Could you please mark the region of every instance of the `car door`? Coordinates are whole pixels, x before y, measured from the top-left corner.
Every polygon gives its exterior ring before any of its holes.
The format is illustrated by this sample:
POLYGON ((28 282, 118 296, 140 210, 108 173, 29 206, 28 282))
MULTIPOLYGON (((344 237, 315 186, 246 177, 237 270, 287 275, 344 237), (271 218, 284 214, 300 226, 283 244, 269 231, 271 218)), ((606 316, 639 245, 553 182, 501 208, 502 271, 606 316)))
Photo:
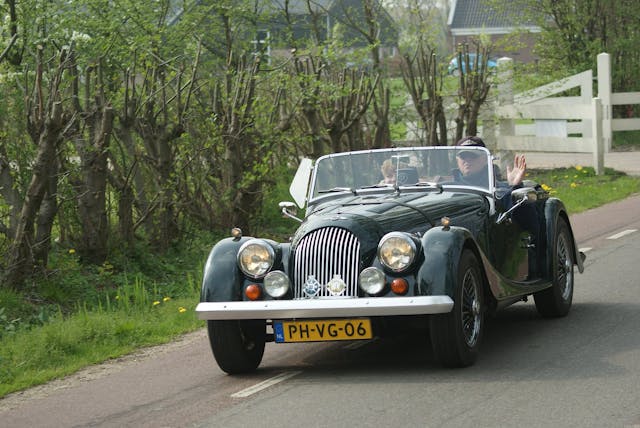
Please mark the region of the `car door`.
MULTIPOLYGON (((489 252, 493 266, 506 278, 512 281, 526 281, 530 279, 529 260, 529 254, 534 245, 533 231, 528 230, 526 222, 522 222, 520 216, 515 213, 524 207, 517 208, 512 214, 507 216, 503 221, 498 222, 499 217, 508 207, 500 200, 496 199, 496 204, 495 215, 489 217, 489 221, 488 230, 489 252)), ((504 197, 510 197, 509 194, 504 197)))

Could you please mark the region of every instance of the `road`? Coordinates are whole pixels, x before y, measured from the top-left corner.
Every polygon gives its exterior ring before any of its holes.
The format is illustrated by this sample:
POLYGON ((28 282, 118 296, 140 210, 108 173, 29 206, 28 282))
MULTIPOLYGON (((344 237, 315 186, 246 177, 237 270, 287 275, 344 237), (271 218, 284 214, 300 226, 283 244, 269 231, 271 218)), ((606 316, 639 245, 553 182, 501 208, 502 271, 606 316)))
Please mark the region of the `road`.
POLYGON ((268 344, 262 366, 254 375, 228 376, 220 371, 212 358, 204 331, 195 332, 168 346, 153 348, 123 359, 90 368, 68 378, 0 400, 0 427, 248 427, 357 427, 364 426, 477 427, 640 427, 640 195, 629 199, 571 217, 580 248, 587 250, 586 272, 576 278, 574 304, 568 318, 549 320, 539 318, 532 301, 515 304, 489 321, 480 358, 472 368, 452 370, 440 368, 431 358, 428 342, 424 337, 406 337, 353 343, 280 345, 268 344))

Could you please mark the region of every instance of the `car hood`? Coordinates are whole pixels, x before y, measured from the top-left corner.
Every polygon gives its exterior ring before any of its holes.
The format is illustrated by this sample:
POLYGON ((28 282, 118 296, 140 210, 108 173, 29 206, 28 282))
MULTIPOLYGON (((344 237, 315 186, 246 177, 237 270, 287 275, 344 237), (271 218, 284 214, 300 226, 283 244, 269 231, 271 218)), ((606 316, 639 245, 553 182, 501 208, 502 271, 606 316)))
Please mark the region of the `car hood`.
POLYGON ((335 227, 347 229, 356 235, 363 244, 369 240, 375 247, 383 235, 392 231, 401 231, 419 234, 440 223, 442 217, 449 217, 453 225, 468 223, 469 218, 479 218, 475 215, 481 210, 486 210, 487 204, 486 198, 478 194, 447 192, 442 193, 432 192, 417 192, 413 193, 391 193, 383 195, 360 195, 332 200, 314 207, 312 212, 308 214, 296 233, 293 240, 294 247, 298 240, 311 231, 325 227, 335 227))

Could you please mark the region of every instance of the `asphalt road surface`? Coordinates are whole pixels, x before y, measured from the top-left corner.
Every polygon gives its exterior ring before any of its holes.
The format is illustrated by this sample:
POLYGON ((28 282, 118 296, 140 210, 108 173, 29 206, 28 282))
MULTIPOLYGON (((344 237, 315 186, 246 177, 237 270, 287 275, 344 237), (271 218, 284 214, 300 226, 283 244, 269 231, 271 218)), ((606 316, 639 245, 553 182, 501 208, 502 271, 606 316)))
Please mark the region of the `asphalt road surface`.
POLYGON ((544 320, 538 316, 532 300, 514 305, 489 321, 480 357, 474 366, 464 369, 443 369, 432 360, 427 339, 419 336, 348 343, 278 345, 269 343, 260 369, 252 375, 228 376, 219 370, 209 350, 205 332, 201 330, 167 346, 151 348, 128 357, 86 369, 76 375, 0 400, 0 427, 369 427, 640 427, 640 200, 638 196, 572 217, 572 222, 580 247, 587 251, 586 272, 576 278, 573 308, 565 319, 544 320))

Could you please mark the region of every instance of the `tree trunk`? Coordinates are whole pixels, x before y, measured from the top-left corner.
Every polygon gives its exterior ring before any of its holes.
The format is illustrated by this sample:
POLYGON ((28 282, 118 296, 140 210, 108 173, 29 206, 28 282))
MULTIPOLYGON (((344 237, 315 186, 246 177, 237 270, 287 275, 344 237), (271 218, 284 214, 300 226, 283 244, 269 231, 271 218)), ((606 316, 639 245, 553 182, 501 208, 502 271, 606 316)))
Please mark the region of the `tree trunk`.
MULTIPOLYGON (((20 193, 16 189, 16 184, 11 171, 9 159, 4 145, 0 144, 0 193, 6 202, 10 207, 10 213, 9 224, 5 224, 0 221, 0 226, 2 233, 6 235, 9 240, 14 240, 23 203, 20 193)), ((3 142, 0 138, 0 143, 3 142)))
POLYGON ((51 234, 55 218, 58 211, 58 205, 57 196, 58 184, 57 179, 59 171, 59 161, 54 156, 54 161, 50 163, 49 176, 47 187, 42 204, 38 213, 36 235, 33 249, 35 265, 45 267, 48 263, 48 255, 51 248, 51 234))
MULTIPOLYGON (((4 283, 10 287, 19 288, 27 277, 33 273, 35 260, 33 250, 35 238, 34 233, 34 223, 42 202, 50 180, 50 166, 55 162, 56 149, 61 137, 63 125, 62 104, 58 101, 51 105, 50 114, 46 117, 44 129, 38 141, 38 150, 33 168, 31 181, 28 187, 23 205, 14 240, 9 251, 7 269, 4 283)), ((40 258, 44 257, 41 253, 40 258)))
POLYGON ((105 261, 108 253, 108 237, 109 231, 108 218, 106 210, 107 167, 108 149, 113 123, 113 111, 111 107, 105 106, 96 111, 87 119, 89 131, 89 141, 86 142, 82 139, 78 141, 78 150, 81 160, 81 180, 76 185, 78 196, 78 211, 81 223, 82 236, 77 245, 79 254, 86 260, 94 264, 100 264, 105 261))
MULTIPOLYGON (((115 188, 119 191, 118 212, 118 220, 121 240, 129 245, 133 244, 135 230, 143 223, 148 231, 152 231, 151 207, 147 195, 144 175, 139 162, 140 156, 137 151, 134 140, 134 132, 133 117, 125 110, 118 120, 119 126, 114 130, 124 147, 122 160, 118 159, 115 155, 116 151, 110 151, 109 158, 113 167, 109 176, 115 188), (133 213, 134 206, 141 214, 141 220, 135 223, 133 213), (128 166, 127 159, 131 160, 128 166)), ((126 110, 131 108, 125 106, 126 110)))

